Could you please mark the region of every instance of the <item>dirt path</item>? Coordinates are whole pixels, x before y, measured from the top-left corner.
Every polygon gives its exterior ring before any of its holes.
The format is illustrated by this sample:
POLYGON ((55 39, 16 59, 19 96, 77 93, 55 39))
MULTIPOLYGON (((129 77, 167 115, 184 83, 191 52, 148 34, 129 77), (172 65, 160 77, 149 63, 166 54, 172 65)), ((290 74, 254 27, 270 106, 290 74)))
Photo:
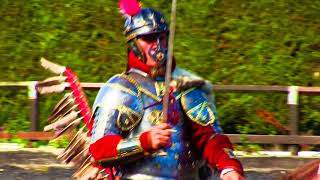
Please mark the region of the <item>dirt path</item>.
MULTIPOLYGON (((56 159, 57 154, 58 154, 62 151, 58 149, 29 149, 25 148, 12 150, 8 149, 0 149, 0 179, 4 180, 67 180, 72 179, 73 170, 72 167, 59 163, 56 159)), ((255 158, 257 157, 240 157, 246 171, 246 180, 273 180, 279 179, 281 175, 313 159, 307 158, 295 158, 289 157, 285 158, 265 157, 255 158)), ((216 176, 214 179, 218 179, 216 176)))

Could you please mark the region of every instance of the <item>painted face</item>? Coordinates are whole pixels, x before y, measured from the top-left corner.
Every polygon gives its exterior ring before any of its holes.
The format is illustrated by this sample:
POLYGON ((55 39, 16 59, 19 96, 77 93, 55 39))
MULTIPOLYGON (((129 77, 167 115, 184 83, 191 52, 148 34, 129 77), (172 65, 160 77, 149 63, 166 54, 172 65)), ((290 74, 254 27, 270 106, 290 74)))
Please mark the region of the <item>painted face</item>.
POLYGON ((143 53, 146 60, 145 64, 150 67, 151 71, 151 76, 153 77, 164 76, 165 74, 165 69, 166 65, 167 55, 168 37, 166 32, 162 32, 164 33, 156 33, 138 37, 137 41, 136 42, 138 46, 143 53))

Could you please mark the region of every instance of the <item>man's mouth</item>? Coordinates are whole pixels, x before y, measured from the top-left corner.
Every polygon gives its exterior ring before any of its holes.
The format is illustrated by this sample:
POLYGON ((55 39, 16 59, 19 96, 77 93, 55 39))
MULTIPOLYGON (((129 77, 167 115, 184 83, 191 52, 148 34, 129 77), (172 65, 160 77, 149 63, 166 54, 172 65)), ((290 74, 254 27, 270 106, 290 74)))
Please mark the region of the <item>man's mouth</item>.
POLYGON ((158 48, 151 48, 149 51, 149 56, 160 64, 162 65, 166 63, 167 55, 167 50, 166 48, 162 48, 156 47, 158 48))

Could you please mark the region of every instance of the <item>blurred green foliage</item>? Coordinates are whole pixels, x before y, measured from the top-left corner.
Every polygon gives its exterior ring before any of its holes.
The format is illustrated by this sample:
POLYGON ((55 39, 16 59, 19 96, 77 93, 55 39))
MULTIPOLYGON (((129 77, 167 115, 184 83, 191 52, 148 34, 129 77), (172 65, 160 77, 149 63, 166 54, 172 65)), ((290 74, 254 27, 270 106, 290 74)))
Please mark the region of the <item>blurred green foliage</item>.
MULTIPOLYGON (((305 86, 320 86, 319 77, 314 75, 320 70, 320 0, 179 0, 178 5, 175 47, 175 55, 179 66, 194 72, 216 84, 292 85, 305 86)), ((36 0, 20 0, 16 1, 2 0, 0 4, 0 76, 0 81, 35 81, 44 79, 52 75, 40 67, 39 60, 42 56, 55 62, 72 68, 79 76, 81 82, 104 82, 115 73, 119 73, 126 69, 126 48, 125 39, 122 32, 124 19, 119 13, 116 0, 75 0, 71 1, 63 0, 48 1, 36 0)), ((288 108, 286 104, 286 94, 258 93, 216 93, 216 103, 221 123, 226 133, 280 134, 278 130, 262 121, 256 114, 256 109, 263 109, 274 113, 275 117, 283 124, 287 124, 288 116, 288 108)), ((0 89, 0 105, 1 109, 0 126, 10 131, 28 130, 30 126, 27 93, 24 91, 0 89)), ((305 133, 319 134, 320 122, 320 97, 314 96, 301 96, 300 131, 305 133)), ((40 104, 42 128, 46 123, 46 118, 57 101, 62 95, 42 96, 40 104)), ((142 0, 143 6, 160 9, 169 19, 171 2, 166 0, 142 0)), ((91 105, 97 92, 87 92, 91 105)))

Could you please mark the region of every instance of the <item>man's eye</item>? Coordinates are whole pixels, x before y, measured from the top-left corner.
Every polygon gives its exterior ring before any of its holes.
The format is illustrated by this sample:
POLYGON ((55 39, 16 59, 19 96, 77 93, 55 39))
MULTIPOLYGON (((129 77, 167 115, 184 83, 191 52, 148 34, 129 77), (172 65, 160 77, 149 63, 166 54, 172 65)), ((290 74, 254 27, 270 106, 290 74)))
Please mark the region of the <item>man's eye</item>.
POLYGON ((143 37, 143 40, 150 42, 156 41, 157 39, 157 37, 155 36, 146 36, 148 37, 143 37))

